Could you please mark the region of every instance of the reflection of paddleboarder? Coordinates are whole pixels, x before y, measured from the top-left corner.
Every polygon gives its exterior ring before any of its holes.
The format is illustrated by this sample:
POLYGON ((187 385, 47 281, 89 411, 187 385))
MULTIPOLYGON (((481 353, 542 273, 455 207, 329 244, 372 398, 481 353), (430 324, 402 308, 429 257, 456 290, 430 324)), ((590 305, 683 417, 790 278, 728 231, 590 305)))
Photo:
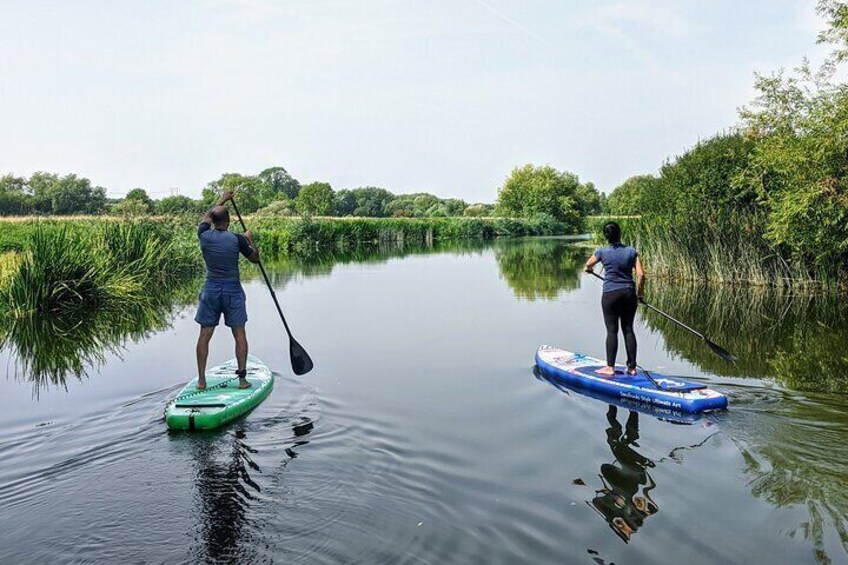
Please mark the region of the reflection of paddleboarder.
POLYGON ((658 511, 658 506, 650 497, 650 492, 656 485, 646 469, 655 466, 654 462, 635 451, 631 446, 639 447, 637 441, 639 437, 638 426, 638 412, 630 411, 624 430, 617 419, 617 407, 610 405, 606 416, 610 426, 606 431, 608 444, 616 460, 613 464, 606 463, 601 466, 601 477, 604 487, 598 490, 590 505, 597 510, 619 537, 628 542, 631 536, 643 524, 644 519, 658 511))
MULTIPOLYGON (((247 443, 247 435, 242 422, 231 434, 224 435, 214 434, 192 438, 197 461, 197 474, 196 481, 200 521, 197 527, 198 531, 197 544, 189 550, 189 563, 251 563, 261 561, 260 546, 250 526, 253 521, 249 513, 261 493, 260 485, 251 478, 251 469, 261 473, 260 467, 252 458, 258 451, 247 443), (217 457, 219 447, 223 457, 217 457)), ((297 457, 296 449, 309 443, 308 436, 314 427, 311 420, 301 417, 290 423, 292 431, 291 445, 284 450, 289 460, 297 457)))

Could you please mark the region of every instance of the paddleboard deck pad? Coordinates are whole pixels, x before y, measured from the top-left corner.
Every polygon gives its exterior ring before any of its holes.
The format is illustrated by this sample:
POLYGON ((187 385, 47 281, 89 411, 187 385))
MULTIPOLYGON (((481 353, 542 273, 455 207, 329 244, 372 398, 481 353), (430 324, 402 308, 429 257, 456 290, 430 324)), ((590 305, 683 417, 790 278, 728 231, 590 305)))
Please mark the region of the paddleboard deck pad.
POLYGON ((206 375, 207 388, 203 391, 196 390, 197 378, 191 380, 165 408, 165 419, 169 429, 178 430, 206 430, 220 427, 245 415, 261 403, 270 393, 273 387, 273 375, 269 367, 256 357, 248 356, 246 379, 253 385, 246 389, 238 389, 237 363, 235 359, 207 370, 206 375))
POLYGON ((672 376, 651 372, 651 377, 659 384, 659 388, 640 370, 634 375, 629 375, 622 369, 616 368, 616 375, 602 375, 595 372, 606 365, 603 361, 578 353, 573 353, 551 346, 543 345, 538 350, 535 357, 537 367, 547 377, 571 387, 583 389, 621 400, 642 403, 661 408, 693 414, 726 409, 728 404, 727 397, 722 394, 703 385, 672 376))

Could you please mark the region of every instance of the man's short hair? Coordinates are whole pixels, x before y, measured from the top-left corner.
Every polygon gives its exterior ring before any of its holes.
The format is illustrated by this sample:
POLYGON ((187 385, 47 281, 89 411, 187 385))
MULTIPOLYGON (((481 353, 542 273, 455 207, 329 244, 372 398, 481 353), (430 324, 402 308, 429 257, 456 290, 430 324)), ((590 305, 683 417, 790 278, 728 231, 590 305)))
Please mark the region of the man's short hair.
POLYGON ((214 226, 218 226, 229 222, 230 219, 228 209, 222 206, 215 206, 210 212, 210 217, 212 222, 214 226))

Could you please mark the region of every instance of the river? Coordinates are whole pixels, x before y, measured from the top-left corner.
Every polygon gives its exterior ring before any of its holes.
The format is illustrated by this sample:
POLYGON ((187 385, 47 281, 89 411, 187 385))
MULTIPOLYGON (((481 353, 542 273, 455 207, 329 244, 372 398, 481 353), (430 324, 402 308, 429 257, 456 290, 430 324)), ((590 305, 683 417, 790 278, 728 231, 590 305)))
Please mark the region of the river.
MULTIPOLYGON (((0 563, 619 563, 835 563, 848 561, 848 413, 843 395, 848 388, 848 315, 843 301, 736 289, 682 288, 651 281, 648 300, 698 328, 741 358, 735 366, 715 358, 703 344, 641 310, 636 325, 642 366, 696 378, 730 396, 730 410, 688 423, 668 422, 553 386, 533 373, 534 350, 546 343, 598 356, 604 352, 599 282, 579 272, 588 250, 561 239, 531 239, 420 250, 389 250, 279 262, 268 267, 293 331, 315 360, 316 370, 300 378, 290 373, 285 336, 264 285, 253 268, 245 266, 251 352, 274 367, 277 379, 272 395, 248 417, 214 433, 168 433, 162 408, 194 372, 193 288, 179 292, 167 310, 93 322, 37 321, 33 327, 6 329, 0 417, 0 563), (612 520, 625 512, 634 526, 625 536, 612 520)), ((232 357, 232 339, 221 329, 213 340, 209 360, 216 364, 232 357)))

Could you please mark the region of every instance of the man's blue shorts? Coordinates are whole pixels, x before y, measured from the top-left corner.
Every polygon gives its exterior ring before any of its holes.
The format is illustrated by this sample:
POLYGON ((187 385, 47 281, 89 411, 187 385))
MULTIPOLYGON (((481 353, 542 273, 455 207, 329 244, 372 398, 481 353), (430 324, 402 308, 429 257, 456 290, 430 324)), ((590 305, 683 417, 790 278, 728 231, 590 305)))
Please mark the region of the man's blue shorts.
POLYGON ((219 323, 221 314, 223 314, 225 325, 231 328, 245 326, 247 320, 246 299, 244 291, 238 281, 223 281, 207 280, 200 295, 198 309, 194 320, 203 327, 216 327, 219 323))

